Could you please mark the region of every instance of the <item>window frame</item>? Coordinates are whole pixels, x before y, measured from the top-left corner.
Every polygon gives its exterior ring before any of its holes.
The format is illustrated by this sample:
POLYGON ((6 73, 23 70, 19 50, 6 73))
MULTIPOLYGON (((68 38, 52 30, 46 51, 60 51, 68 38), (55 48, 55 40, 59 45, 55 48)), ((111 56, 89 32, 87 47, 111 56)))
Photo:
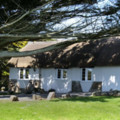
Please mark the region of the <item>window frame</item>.
POLYGON ((85 81, 89 82, 93 81, 93 76, 92 78, 93 73, 93 69, 91 68, 82 68, 82 82, 86 82, 85 81), (83 69, 85 69, 85 76, 84 77, 85 79, 83 81, 83 69), (91 75, 91 79, 88 79, 89 72, 90 70, 91 75))
POLYGON ((24 79, 24 69, 22 68, 20 68, 19 73, 19 79, 22 79, 20 80, 24 79), (22 74, 22 78, 21 76, 22 74))
POLYGON ((27 67, 25 70, 25 79, 29 79, 29 69, 27 67))
POLYGON ((57 78, 60 79, 62 75, 60 74, 62 73, 61 69, 57 69, 57 78))
POLYGON ((62 78, 65 79, 67 78, 67 71, 68 70, 64 69, 62 71, 62 78), (65 73, 66 74, 64 74, 64 73, 65 73), (65 75, 65 78, 64 76, 65 75))
POLYGON ((67 69, 63 69, 59 68, 57 69, 56 70, 56 79, 61 80, 67 80, 68 78, 68 73, 67 69), (58 73, 59 69, 61 71, 60 76, 61 77, 58 77, 58 73), (66 77, 64 77, 64 70, 66 73, 65 72, 66 76, 65 74, 66 77))
POLYGON ((86 79, 86 69, 84 68, 82 68, 82 81, 85 81, 86 79), (84 78, 84 79, 83 80, 83 78, 84 78))
POLYGON ((29 72, 30 69, 28 68, 20 68, 19 71, 19 79, 22 80, 29 80, 29 76, 30 75, 29 72), (22 71, 22 75, 23 77, 21 79, 21 69, 22 71), (28 75, 27 74, 27 70, 28 71, 28 75), (28 77, 26 77, 26 75, 28 76, 28 77))
POLYGON ((90 81, 92 80, 92 69, 87 69, 87 80, 90 81), (89 77, 89 72, 90 74, 90 80, 89 77))

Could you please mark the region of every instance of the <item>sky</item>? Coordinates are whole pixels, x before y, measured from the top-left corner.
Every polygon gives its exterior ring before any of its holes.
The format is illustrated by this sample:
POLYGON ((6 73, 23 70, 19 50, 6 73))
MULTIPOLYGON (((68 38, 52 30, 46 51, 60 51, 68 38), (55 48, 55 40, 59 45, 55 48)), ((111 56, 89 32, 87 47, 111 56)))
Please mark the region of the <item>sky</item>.
MULTIPOLYGON (((54 28, 54 29, 59 30, 64 29, 66 27, 73 25, 74 26, 78 26, 79 24, 83 24, 81 23, 86 19, 79 17, 73 17, 73 18, 65 20, 60 23, 55 25, 54 28)), ((99 1, 98 4, 96 4, 93 6, 101 9, 101 11, 104 11, 104 7, 108 6, 112 6, 117 7, 115 6, 116 0, 97 0, 99 1)), ((106 17, 104 16, 103 16, 99 18, 96 23, 96 26, 95 26, 97 30, 97 27, 102 26, 101 19, 103 22, 106 17)), ((82 6, 80 5, 76 6, 77 7, 73 6, 70 6, 68 10, 71 11, 69 10, 77 9, 81 9, 82 6)), ((88 28, 89 29, 92 29, 92 26, 89 26, 85 29, 81 30, 81 32, 86 32, 88 28)), ((66 10, 66 8, 62 7, 64 8, 61 8, 62 11, 66 10)), ((94 18, 96 17, 92 18, 94 20, 97 18, 94 18)))

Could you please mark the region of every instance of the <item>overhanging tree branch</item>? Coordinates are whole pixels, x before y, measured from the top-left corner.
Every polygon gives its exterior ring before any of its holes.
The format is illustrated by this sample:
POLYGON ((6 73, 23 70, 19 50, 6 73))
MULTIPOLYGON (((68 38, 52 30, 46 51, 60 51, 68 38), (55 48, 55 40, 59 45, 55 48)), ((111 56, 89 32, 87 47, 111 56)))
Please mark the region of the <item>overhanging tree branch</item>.
POLYGON ((31 13, 41 9, 42 8, 47 5, 54 1, 55 0, 50 0, 48 3, 44 4, 41 6, 33 9, 29 11, 28 11, 21 16, 17 19, 10 23, 4 25, 0 27, 0 30, 7 28, 5 27, 10 27, 12 25, 16 24, 18 22, 31 13))
MULTIPOLYGON (((88 39, 94 39, 109 36, 119 35, 120 33, 120 29, 119 28, 120 24, 119 19, 120 19, 120 15, 118 12, 120 8, 118 3, 112 6, 111 4, 105 5, 103 0, 103 8, 99 7, 99 2, 101 1, 85 0, 54 0, 50 0, 46 2, 45 0, 41 1, 38 7, 28 7, 31 9, 19 9, 22 7, 19 7, 15 8, 10 10, 10 12, 6 11, 6 13, 14 12, 12 13, 14 14, 7 14, 7 20, 8 23, 4 22, 6 19, 5 19, 1 22, 0 33, 0 47, 1 51, 2 51, 4 47, 14 42, 27 40, 28 41, 43 41, 47 39, 60 38, 76 37, 83 40, 88 39), (72 22, 73 19, 73 24, 72 22)), ((9 6, 5 6, 1 9, 7 10, 6 8, 9 6)), ((12 54, 18 56, 19 53, 12 54)), ((16 5, 20 6, 19 5, 18 2, 16 5)), ((0 54, 3 54, 4 50, 3 52, 0 54)), ((20 53, 21 57, 22 53, 20 53)), ((0 18, 2 18, 1 15, 0 18)), ((26 55, 28 54, 27 52, 26 55)))
POLYGON ((67 41, 60 43, 56 44, 43 48, 31 51, 17 52, 2 51, 0 53, 0 58, 1 58, 5 57, 3 58, 8 57, 19 57, 28 56, 35 55, 36 54, 45 52, 57 49, 60 49, 68 46, 69 45, 70 45, 76 42, 77 41, 67 41))

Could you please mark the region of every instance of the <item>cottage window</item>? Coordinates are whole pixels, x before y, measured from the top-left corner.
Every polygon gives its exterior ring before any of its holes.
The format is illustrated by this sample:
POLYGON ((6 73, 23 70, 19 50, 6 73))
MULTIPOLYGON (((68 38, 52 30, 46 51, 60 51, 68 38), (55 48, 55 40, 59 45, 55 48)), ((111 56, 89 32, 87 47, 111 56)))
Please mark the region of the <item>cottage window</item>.
POLYGON ((82 80, 85 81, 85 68, 83 68, 82 71, 82 80))
POLYGON ((61 78, 61 71, 62 70, 58 69, 58 74, 57 78, 61 78))
POLYGON ((67 78, 67 71, 65 70, 63 70, 63 78, 67 78))
POLYGON ((25 78, 28 79, 29 77, 29 69, 26 69, 25 72, 25 78))
POLYGON ((67 77, 67 70, 65 69, 57 69, 57 78, 60 79, 66 79, 67 77))
POLYGON ((23 79, 23 69, 20 69, 20 79, 23 79))
POLYGON ((91 80, 91 74, 92 74, 91 70, 88 70, 88 80, 91 80))
POLYGON ((20 71, 20 79, 29 79, 29 69, 27 69, 21 68, 20 71))
POLYGON ((92 79, 92 69, 88 68, 83 68, 82 71, 82 81, 91 81, 92 79))

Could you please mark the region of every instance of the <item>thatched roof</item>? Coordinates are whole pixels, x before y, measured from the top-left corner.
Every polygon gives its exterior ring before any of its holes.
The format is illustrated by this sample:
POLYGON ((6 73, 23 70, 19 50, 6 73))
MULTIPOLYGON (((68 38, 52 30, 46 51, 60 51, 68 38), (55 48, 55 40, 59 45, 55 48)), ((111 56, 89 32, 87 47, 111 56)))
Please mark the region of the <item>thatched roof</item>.
MULTIPOLYGON (((70 45, 68 47, 43 53, 37 55, 33 57, 22 57, 12 58, 9 62, 9 63, 13 63, 16 67, 25 67, 37 65, 40 67, 59 67, 63 68, 72 67, 85 67, 104 66, 115 66, 120 65, 120 38, 117 38, 113 37, 115 38, 110 38, 98 40, 93 41, 81 42, 70 45)), ((30 45, 29 45, 22 49, 22 50, 26 50, 29 48, 37 49, 34 47, 36 44, 34 43, 30 45)), ((43 49, 44 45, 43 45, 43 47, 41 42, 37 47, 37 48, 39 48, 38 46, 41 45, 43 49)), ((48 42, 46 42, 45 44, 49 46, 48 42)), ((52 42, 51 44, 53 44, 52 42)))
MULTIPOLYGON (((10 59, 8 63, 11 65, 13 65, 15 67, 28 67, 35 66, 32 64, 36 62, 35 56, 33 54, 33 56, 19 57, 14 57, 10 59)), ((28 51, 35 50, 49 46, 58 43, 55 41, 51 41, 53 42, 32 42, 28 43, 25 47, 20 50, 21 51, 28 51)))

